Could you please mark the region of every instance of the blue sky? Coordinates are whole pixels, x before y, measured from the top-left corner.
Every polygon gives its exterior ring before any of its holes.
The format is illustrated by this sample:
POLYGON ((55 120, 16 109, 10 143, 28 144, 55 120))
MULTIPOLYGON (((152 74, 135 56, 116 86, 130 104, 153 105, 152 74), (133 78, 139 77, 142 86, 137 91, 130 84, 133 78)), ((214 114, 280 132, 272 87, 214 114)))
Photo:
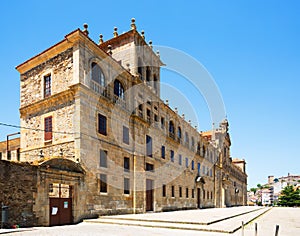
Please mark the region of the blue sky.
MULTIPOLYGON (((77 1, 0 1, 1 36, 0 77, 1 81, 0 92, 0 122, 19 125, 19 75, 14 67, 63 39, 65 35, 77 28, 82 28, 83 23, 89 23, 90 38, 97 41, 101 32, 106 40, 113 36, 113 27, 117 26, 120 33, 129 30, 131 18, 135 16, 138 30, 144 29, 147 41, 151 39, 153 43, 178 49, 193 57, 205 66, 214 79, 222 95, 226 108, 227 117, 230 123, 230 132, 232 143, 231 156, 246 158, 249 187, 266 182, 268 175, 282 176, 288 173, 300 174, 298 145, 300 129, 299 122, 300 92, 300 1, 295 1, 259 0, 245 1, 189 1, 116 1, 91 1, 85 2, 77 1)), ((161 81, 178 87, 192 103, 197 99, 201 105, 196 108, 199 119, 200 130, 211 129, 211 122, 207 107, 202 97, 181 84, 180 75, 163 70, 161 81)), ((162 93, 164 99, 168 98, 172 107, 178 106, 180 113, 187 113, 187 119, 192 119, 195 125, 194 117, 185 107, 181 107, 171 95, 162 93)), ((7 134, 16 132, 16 129, 0 126, 0 139, 4 140, 7 134)))

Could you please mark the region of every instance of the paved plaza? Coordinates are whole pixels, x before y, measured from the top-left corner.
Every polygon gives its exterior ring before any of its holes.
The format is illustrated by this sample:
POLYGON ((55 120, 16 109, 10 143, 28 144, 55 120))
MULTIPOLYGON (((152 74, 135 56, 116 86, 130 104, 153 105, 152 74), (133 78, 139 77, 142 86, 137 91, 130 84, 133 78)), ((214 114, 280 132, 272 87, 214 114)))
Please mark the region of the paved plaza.
POLYGON ((130 215, 105 216, 98 219, 88 220, 80 224, 74 225, 51 227, 37 227, 31 228, 10 230, 0 229, 0 234, 21 235, 64 235, 68 236, 78 235, 82 236, 87 235, 100 235, 133 236, 141 235, 145 236, 149 235, 185 235, 205 235, 217 235, 251 236, 255 235, 255 223, 257 223, 258 229, 258 235, 265 236, 274 236, 276 225, 279 225, 279 236, 293 236, 300 235, 300 208, 284 208, 238 207, 231 208, 222 208, 195 210, 179 211, 159 213, 153 213, 130 215), (244 230, 241 229, 242 221, 246 224, 244 230))

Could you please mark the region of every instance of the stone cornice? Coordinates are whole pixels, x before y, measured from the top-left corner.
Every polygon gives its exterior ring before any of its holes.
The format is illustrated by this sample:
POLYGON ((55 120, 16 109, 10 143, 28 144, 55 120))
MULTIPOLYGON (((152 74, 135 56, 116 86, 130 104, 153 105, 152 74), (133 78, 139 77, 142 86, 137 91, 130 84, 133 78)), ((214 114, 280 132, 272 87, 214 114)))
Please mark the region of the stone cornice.
POLYGON ((73 89, 69 89, 64 91, 53 95, 49 97, 31 104, 20 108, 20 113, 21 117, 26 115, 27 114, 32 114, 32 113, 40 111, 42 109, 48 108, 49 107, 53 107, 64 103, 70 101, 74 100, 74 97, 75 93, 73 89))

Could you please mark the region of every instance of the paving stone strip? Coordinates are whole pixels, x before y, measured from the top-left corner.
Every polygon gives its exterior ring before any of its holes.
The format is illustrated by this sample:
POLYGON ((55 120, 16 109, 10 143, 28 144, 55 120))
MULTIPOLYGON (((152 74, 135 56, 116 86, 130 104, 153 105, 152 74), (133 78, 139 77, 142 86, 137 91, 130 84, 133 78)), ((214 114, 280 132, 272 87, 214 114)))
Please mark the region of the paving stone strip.
MULTIPOLYGON (((94 223, 113 224, 122 225, 141 226, 145 227, 162 228, 177 229, 188 230, 205 231, 209 232, 232 233, 241 228, 242 220, 246 224, 259 216, 263 214, 271 208, 258 208, 251 211, 247 210, 243 215, 242 213, 236 214, 231 214, 232 216, 230 217, 226 215, 215 223, 207 224, 184 221, 170 221, 166 220, 164 221, 156 219, 149 219, 147 220, 138 218, 134 219, 133 217, 126 218, 122 218, 122 216, 110 217, 103 217, 96 219, 91 220, 87 220, 84 222, 94 223)), ((176 212, 175 215, 181 213, 176 212)), ((188 211, 184 213, 187 215, 188 211)), ((185 214, 181 214, 182 216, 185 214)))

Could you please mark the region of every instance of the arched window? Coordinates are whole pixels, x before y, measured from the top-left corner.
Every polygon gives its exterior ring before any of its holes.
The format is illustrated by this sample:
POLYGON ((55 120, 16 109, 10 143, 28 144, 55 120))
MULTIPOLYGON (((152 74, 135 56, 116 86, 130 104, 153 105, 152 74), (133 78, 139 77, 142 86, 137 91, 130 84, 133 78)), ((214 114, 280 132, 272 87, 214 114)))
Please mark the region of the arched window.
POLYGON ((177 134, 178 139, 181 140, 182 136, 181 127, 178 127, 177 134))
POLYGON ((185 132, 185 141, 186 145, 189 145, 189 137, 187 132, 185 132))
POLYGON ((195 146, 194 136, 193 138, 192 136, 191 140, 191 144, 192 148, 195 146))
POLYGON ((150 82, 150 80, 151 72, 149 67, 147 67, 146 72, 146 81, 149 82, 150 82))
POLYGON ((106 84, 104 75, 101 69, 97 63, 93 62, 91 66, 92 68, 92 74, 91 76, 93 81, 97 82, 99 84, 104 87, 106 84))
POLYGON ((174 134, 175 134, 174 124, 173 121, 170 121, 169 124, 169 133, 174 134))
POLYGON ((125 99, 124 92, 124 88, 120 81, 116 79, 114 82, 114 95, 115 95, 124 100, 125 99))

